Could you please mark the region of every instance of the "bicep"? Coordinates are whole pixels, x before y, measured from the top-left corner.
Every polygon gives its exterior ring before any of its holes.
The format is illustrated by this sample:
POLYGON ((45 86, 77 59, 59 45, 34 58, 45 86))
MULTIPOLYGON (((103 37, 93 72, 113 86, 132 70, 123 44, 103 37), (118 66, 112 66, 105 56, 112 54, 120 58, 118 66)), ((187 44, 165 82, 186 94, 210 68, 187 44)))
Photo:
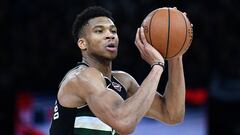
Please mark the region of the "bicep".
POLYGON ((105 90, 97 93, 91 94, 86 97, 86 101, 89 107, 94 114, 100 119, 104 122, 112 127, 114 127, 117 125, 116 121, 118 116, 118 112, 115 111, 117 111, 119 107, 124 101, 117 93, 110 89, 106 88, 105 90))

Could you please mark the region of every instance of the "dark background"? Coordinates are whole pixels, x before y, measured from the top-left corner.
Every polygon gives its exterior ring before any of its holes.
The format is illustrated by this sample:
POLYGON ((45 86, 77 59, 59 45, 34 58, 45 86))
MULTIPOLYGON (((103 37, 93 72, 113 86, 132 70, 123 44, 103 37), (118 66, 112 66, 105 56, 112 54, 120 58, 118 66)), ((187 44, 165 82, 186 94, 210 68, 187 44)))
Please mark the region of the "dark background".
MULTIPOLYGON (((209 93, 208 103, 204 106, 208 106, 209 135, 240 135, 239 109, 240 103, 240 61, 239 32, 240 16, 239 12, 240 4, 240 0, 219 0, 215 1, 199 0, 192 1, 188 0, 163 1, 157 0, 121 0, 117 1, 113 0, 71 0, 67 1, 61 0, 2 0, 0 3, 0 62, 0 134, 5 135, 9 135, 13 134, 14 129, 13 125, 14 117, 15 98, 19 91, 24 90, 53 94, 57 94, 58 85, 61 80, 67 71, 76 65, 81 58, 77 45, 73 44, 73 39, 71 35, 71 31, 72 23, 76 15, 89 5, 100 5, 112 11, 118 29, 120 41, 119 56, 114 62, 114 69, 126 71, 136 78, 138 82, 142 81, 149 71, 149 66, 141 59, 137 50, 134 45, 135 33, 145 16, 151 11, 157 8, 166 6, 173 7, 178 7, 179 10, 187 12, 187 16, 194 26, 194 35, 193 42, 189 50, 184 56, 184 62, 186 82, 187 88, 203 88, 209 93)), ((163 83, 166 79, 166 75, 164 75, 163 83)))

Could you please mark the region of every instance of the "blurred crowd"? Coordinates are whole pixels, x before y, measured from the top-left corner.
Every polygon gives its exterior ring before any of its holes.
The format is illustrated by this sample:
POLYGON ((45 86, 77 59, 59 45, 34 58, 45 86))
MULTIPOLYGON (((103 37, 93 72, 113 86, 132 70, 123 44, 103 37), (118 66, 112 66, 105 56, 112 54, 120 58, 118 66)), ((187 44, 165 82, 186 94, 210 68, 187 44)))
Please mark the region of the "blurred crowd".
POLYGON ((240 23, 240 15, 238 12, 240 5, 240 1, 236 0, 227 0, 209 1, 205 0, 187 1, 171 1, 149 0, 121 0, 117 1, 113 0, 74 0, 70 1, 58 0, 4 0, 0 2, 0 28, 1 34, 0 38, 1 42, 0 57, 1 66, 0 75, 0 88, 1 92, 0 101, 0 117, 0 121, 8 121, 1 128, 9 129, 5 134, 11 133, 11 124, 14 101, 14 98, 19 91, 24 89, 44 92, 57 93, 58 84, 68 70, 75 66, 77 62, 81 60, 80 51, 74 43, 71 34, 72 23, 76 15, 89 5, 100 5, 112 11, 118 30, 120 41, 119 52, 119 56, 114 62, 114 69, 127 71, 131 74, 140 82, 142 81, 150 69, 148 65, 142 61, 134 43, 136 29, 140 26, 145 16, 151 11, 160 7, 176 7, 180 10, 187 13, 188 18, 194 24, 194 35, 192 44, 188 51, 184 56, 184 64, 186 79, 186 86, 189 88, 197 88, 202 87, 207 89, 212 97, 227 102, 235 101, 239 102, 240 96, 239 92, 240 88, 240 52, 238 28, 240 23), (231 97, 225 98, 230 91, 231 97), (4 113, 3 110, 8 111, 4 113))

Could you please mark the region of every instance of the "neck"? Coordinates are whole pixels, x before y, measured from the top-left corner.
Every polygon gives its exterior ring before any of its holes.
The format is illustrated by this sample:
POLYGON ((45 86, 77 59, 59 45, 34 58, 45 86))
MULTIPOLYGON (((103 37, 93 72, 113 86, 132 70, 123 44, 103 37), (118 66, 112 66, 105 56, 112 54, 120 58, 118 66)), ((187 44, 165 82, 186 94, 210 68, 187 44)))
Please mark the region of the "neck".
POLYGON ((87 56, 83 56, 82 58, 82 62, 86 63, 89 67, 93 67, 97 69, 105 76, 109 78, 111 78, 112 65, 112 61, 110 60, 103 59, 99 58, 99 59, 92 57, 87 56))

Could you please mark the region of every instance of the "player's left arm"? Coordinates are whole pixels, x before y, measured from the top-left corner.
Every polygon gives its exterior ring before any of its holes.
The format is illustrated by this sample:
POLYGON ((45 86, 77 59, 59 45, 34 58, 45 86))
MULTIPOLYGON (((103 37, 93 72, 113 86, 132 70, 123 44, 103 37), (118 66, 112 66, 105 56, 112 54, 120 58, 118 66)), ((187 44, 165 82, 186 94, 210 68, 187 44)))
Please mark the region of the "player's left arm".
MULTIPOLYGON (((182 60, 182 56, 178 57, 170 60, 168 60, 168 78, 169 78, 166 86, 164 95, 160 95, 159 93, 156 93, 155 97, 150 109, 149 110, 146 115, 148 117, 153 118, 159 120, 168 124, 176 124, 182 121, 184 117, 185 111, 185 82, 183 69, 182 60)), ((139 86, 139 85, 134 78, 129 75, 131 79, 128 89, 128 96, 130 96, 134 94, 139 86)))
POLYGON ((168 61, 168 81, 166 86, 164 95, 162 96, 159 94, 156 95, 152 105, 150 109, 146 115, 153 118, 163 121, 169 124, 176 124, 182 122, 185 112, 185 83, 183 67, 182 60, 182 56, 181 56, 168 61))

